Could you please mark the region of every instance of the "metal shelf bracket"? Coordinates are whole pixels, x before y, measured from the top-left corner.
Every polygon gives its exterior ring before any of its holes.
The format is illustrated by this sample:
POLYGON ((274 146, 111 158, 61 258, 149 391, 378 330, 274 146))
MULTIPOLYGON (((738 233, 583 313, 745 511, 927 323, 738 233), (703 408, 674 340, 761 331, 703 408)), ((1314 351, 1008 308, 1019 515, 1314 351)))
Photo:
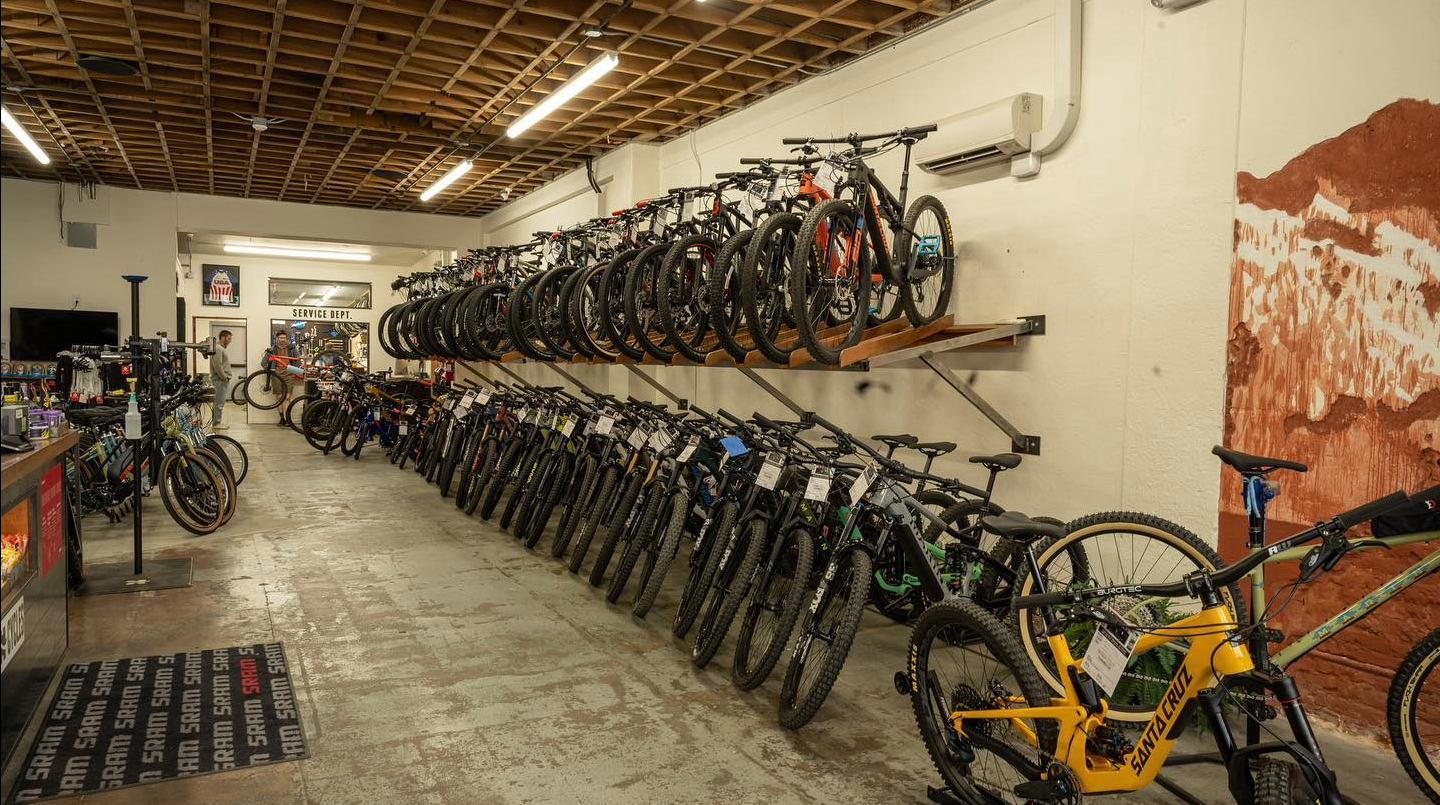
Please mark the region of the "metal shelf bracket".
POLYGON ((633 364, 625 363, 625 368, 633 374, 675 403, 679 410, 683 411, 689 408, 688 400, 675 394, 662 384, 649 376, 633 364))

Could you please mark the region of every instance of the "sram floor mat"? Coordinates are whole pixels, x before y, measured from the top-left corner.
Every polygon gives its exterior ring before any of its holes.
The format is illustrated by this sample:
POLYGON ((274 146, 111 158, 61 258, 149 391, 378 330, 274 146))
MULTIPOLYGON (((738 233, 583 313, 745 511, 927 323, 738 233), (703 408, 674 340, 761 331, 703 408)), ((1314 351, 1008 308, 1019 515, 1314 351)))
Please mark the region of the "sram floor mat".
POLYGON ((11 801, 20 803, 308 757, 306 742, 282 645, 272 643, 162 655, 81 663, 68 666, 13 789, 11 801))

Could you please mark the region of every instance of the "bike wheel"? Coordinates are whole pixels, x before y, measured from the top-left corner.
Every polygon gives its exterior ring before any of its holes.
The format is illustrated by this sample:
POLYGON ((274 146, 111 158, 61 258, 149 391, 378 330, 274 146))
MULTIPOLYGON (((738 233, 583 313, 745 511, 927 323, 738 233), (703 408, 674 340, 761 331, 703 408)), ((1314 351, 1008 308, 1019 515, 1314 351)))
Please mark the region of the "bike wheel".
POLYGON ((1392 747, 1409 776, 1433 804, 1440 805, 1440 629, 1436 629, 1423 638, 1402 660, 1392 681, 1387 699, 1387 720, 1392 747))
POLYGON ((483 500, 480 510, 481 518, 488 520, 492 516, 512 472, 521 458, 521 451, 525 448, 524 441, 517 435, 510 440, 495 470, 491 475, 483 493, 483 500))
POLYGON ((545 455, 543 441, 539 437, 525 454, 518 466, 513 489, 498 521, 498 525, 503 529, 510 530, 516 514, 520 512, 522 504, 528 505, 534 496, 542 467, 541 462, 545 455))
POLYGON ((710 276, 707 295, 711 328, 715 333, 719 345, 738 361, 743 359, 754 346, 745 323, 740 284, 740 273, 743 269, 748 248, 755 234, 754 229, 745 229, 728 238, 722 245, 715 259, 715 264, 710 276))
POLYGON ((564 554, 584 513, 586 503, 594 492, 599 476, 599 461, 594 455, 586 455, 575 488, 579 494, 570 498, 562 513, 560 523, 556 530, 551 545, 551 555, 558 558, 564 554))
POLYGON ((790 314, 800 342, 816 361, 833 365, 839 364, 842 350, 859 342, 868 318, 871 272, 875 264, 875 257, 863 217, 853 204, 843 199, 831 199, 813 208, 803 221, 796 239, 787 285, 790 314))
POLYGON ((628 526, 632 525, 637 502, 645 481, 645 474, 637 467, 623 488, 618 507, 613 512, 606 538, 597 552, 589 577, 590 585, 597 587, 603 582, 605 572, 616 548, 622 539, 627 536, 628 526))
POLYGON ((206 535, 214 532, 221 524, 222 513, 220 483, 211 467, 185 457, 184 453, 170 453, 162 462, 160 469, 160 482, 162 503, 169 514, 182 528, 196 535, 206 535), (210 501, 202 505, 201 500, 210 501))
POLYGON ((522 538, 526 536, 530 515, 536 504, 549 491, 549 487, 553 481, 553 475, 558 454, 554 451, 546 451, 538 456, 532 469, 531 476, 526 483, 523 491, 519 496, 519 503, 515 510, 514 516, 509 525, 515 537, 522 538))
POLYGON ((468 515, 473 515, 483 499, 485 489, 496 468, 500 456, 498 439, 490 438, 484 443, 468 480, 469 488, 465 493, 466 499, 464 511, 468 515))
POLYGON ((770 215, 756 230, 747 250, 739 274, 740 297, 745 326, 753 344, 768 360, 783 365, 788 363, 790 353, 795 347, 795 337, 787 334, 782 339, 782 329, 789 311, 786 277, 791 270, 791 260, 802 221, 799 216, 789 212, 770 215))
MULTIPOLYGON (((1071 521, 1063 538, 1042 540, 1033 544, 1037 564, 1044 576, 1047 591, 1174 581, 1194 570, 1216 570, 1224 564, 1216 552, 1188 530, 1161 518, 1134 512, 1104 512, 1071 521), (1086 559, 1077 565, 1077 551, 1086 559)), ((1185 646, 1180 640, 1133 655, 1109 699, 1109 720, 1139 724, 1149 722, 1171 679, 1171 670, 1181 661, 1185 646)), ((1198 602, 1174 599, 1142 599, 1135 595, 1107 599, 1106 610, 1142 628, 1155 628, 1195 613, 1198 602)), ((1039 612, 1032 610, 1015 619, 1022 648, 1028 653, 1042 681, 1059 695, 1063 689, 1051 658, 1039 612)), ((1094 627, 1066 629, 1066 638, 1075 657, 1083 657, 1094 627)), ((1222 590, 1222 598, 1240 624, 1245 622, 1245 609, 1236 584, 1222 590)), ((1021 563, 1013 595, 1027 595, 1035 592, 1036 585, 1027 563, 1021 563)))
POLYGON ((663 518, 659 526, 661 530, 657 535, 653 550, 648 552, 638 585, 640 590, 631 613, 636 617, 644 618, 652 607, 663 585, 664 580, 677 553, 689 512, 689 495, 682 489, 672 493, 668 518, 663 518))
POLYGON ((571 553, 568 569, 573 574, 577 574, 582 566, 590 544, 619 481, 621 472, 619 467, 611 465, 602 469, 598 492, 590 503, 579 527, 575 540, 575 546, 571 553))
POLYGON ((224 454, 234 472, 237 486, 242 483, 248 473, 248 453, 242 445, 232 437, 216 434, 212 434, 207 437, 207 441, 224 454))
POLYGON ((711 527, 698 535, 696 545, 690 559, 691 565, 672 626, 672 632, 675 637, 683 639, 699 616, 723 549, 717 550, 715 546, 724 544, 728 541, 740 508, 736 502, 728 500, 722 503, 711 527))
POLYGON ((631 532, 631 536, 611 578, 606 594, 606 601, 613 604, 618 601, 641 555, 658 536, 654 532, 661 515, 662 508, 665 504, 665 496, 652 492, 646 502, 635 529, 631 532))
POLYGON ((1012 788, 1030 778, 1010 764, 996 749, 1011 753, 1044 770, 1055 748, 1057 728, 1052 720, 1022 722, 1035 736, 1033 745, 1011 720, 991 719, 967 722, 965 736, 956 729, 950 715, 957 710, 981 710, 1020 700, 1032 708, 1050 705, 1050 693, 1010 631, 971 601, 951 600, 934 605, 918 618, 911 635, 907 666, 909 693, 921 735, 935 767, 949 788, 967 802, 1019 803, 1012 788))
POLYGON ((262 369, 248 374, 241 383, 242 393, 247 404, 261 410, 272 410, 281 406, 286 400, 288 392, 288 384, 282 375, 270 369, 262 369))
POLYGON ((751 690, 762 684, 776 665, 788 643, 795 624, 806 592, 814 558, 814 544, 812 536, 804 527, 789 529, 772 566, 763 571, 745 614, 737 638, 732 669, 732 681, 742 690, 751 690))
POLYGON ((657 314, 658 302, 658 284, 664 258, 669 248, 670 243, 659 243, 640 252, 634 260, 625 275, 624 298, 625 316, 639 346, 647 353, 665 362, 671 361, 675 354, 669 339, 660 327, 657 314))
POLYGON ((604 337, 616 352, 636 360, 643 358, 645 353, 633 332, 628 319, 625 302, 626 296, 626 277, 636 257, 642 252, 638 248, 622 252, 613 258, 602 273, 597 292, 596 304, 599 309, 599 328, 604 337))
POLYGON ((284 419, 295 432, 301 433, 304 416, 304 412, 308 405, 321 399, 318 395, 305 394, 296 397, 289 402, 285 409, 284 419))
POLYGON ((692 652, 692 663, 702 669, 714 658, 748 593, 766 543, 765 521, 757 517, 738 526, 732 541, 723 552, 703 609, 704 613, 692 652))
POLYGON ((579 491, 574 474, 575 466, 575 455, 562 449, 557 454, 551 480, 532 508, 531 513, 523 531, 526 547, 532 550, 541 541, 561 497, 568 491, 572 495, 579 491))
POLYGON ((321 400, 312 405, 307 406, 305 418, 302 422, 302 433, 310 445, 318 450, 324 451, 335 436, 334 431, 338 424, 337 420, 342 406, 337 400, 321 400))
POLYGON ((864 550, 852 548, 831 559, 811 606, 810 613, 794 648, 782 686, 779 709, 780 724, 789 729, 798 729, 808 723, 819 710, 833 687, 853 642, 867 597, 872 569, 871 557, 864 550))
POLYGON ((656 300, 658 322, 670 345, 691 361, 703 363, 708 354, 706 346, 710 323, 710 312, 707 298, 710 275, 714 274, 717 245, 709 236, 692 235, 674 243, 664 257, 657 276, 656 300))
POLYGON ((902 226, 901 247, 896 251, 905 254, 905 265, 900 267, 899 295, 901 304, 912 326, 918 327, 938 319, 949 307, 955 272, 955 247, 948 214, 939 200, 927 195, 914 200, 907 211, 902 226))

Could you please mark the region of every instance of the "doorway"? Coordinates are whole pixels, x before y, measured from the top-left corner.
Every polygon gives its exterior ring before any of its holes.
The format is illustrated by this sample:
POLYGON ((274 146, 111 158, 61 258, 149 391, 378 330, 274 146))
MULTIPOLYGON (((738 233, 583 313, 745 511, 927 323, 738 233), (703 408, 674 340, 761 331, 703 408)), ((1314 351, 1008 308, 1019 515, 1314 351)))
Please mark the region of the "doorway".
MULTIPOLYGON (((232 341, 226 351, 229 358, 233 376, 238 379, 247 376, 247 320, 204 317, 196 317, 194 321, 194 337, 197 341, 209 337, 218 337, 221 330, 229 330, 232 334, 232 341)), ((208 365, 204 367, 196 367, 197 371, 208 371, 208 365)))

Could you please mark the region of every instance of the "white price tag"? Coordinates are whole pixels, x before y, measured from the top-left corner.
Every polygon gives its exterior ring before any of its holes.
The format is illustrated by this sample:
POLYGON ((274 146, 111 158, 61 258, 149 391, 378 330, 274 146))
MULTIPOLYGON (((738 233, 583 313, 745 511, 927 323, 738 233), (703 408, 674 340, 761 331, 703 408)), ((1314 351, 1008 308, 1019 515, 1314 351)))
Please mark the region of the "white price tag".
POLYGON ((757 474, 756 483, 763 488, 773 490, 778 483, 784 464, 783 458, 775 453, 771 453, 766 455, 757 474))
POLYGON ((470 414, 470 410, 468 407, 458 406, 455 410, 454 415, 457 421, 462 421, 470 414))
POLYGON ((773 202, 777 200, 785 184, 789 172, 787 168, 785 172, 773 177, 767 190, 766 203, 773 202))
POLYGON ((687 461, 694 453, 698 447, 700 442, 699 437, 691 437, 687 442, 686 446, 682 450, 677 459, 681 462, 687 461))
POLYGON ((405 415, 410 416, 414 415, 416 411, 416 405, 409 405, 405 410, 405 415))
POLYGON ((446 397, 442 404, 442 408, 447 411, 451 410, 455 404, 455 399, 452 397, 446 397))
POLYGON ((664 218, 664 212, 663 208, 657 208, 651 219, 650 230, 652 234, 658 235, 662 234, 665 227, 664 218))
POLYGON ((524 406, 516 411, 515 415, 519 423, 524 423, 528 415, 529 409, 524 406))
POLYGON ((487 390, 482 390, 478 392, 476 399, 481 404, 487 404, 493 395, 487 390))
POLYGON ((1106 622, 1097 622, 1094 635, 1081 662, 1084 670, 1108 695, 1112 695, 1125 669, 1132 651, 1138 639, 1138 633, 1106 622))
POLYGON ((877 476, 874 468, 866 467, 857 477, 850 487, 850 497, 852 506, 858 503, 863 497, 873 483, 877 476))
POLYGON ((562 432, 562 436, 569 438, 574 432, 575 428, 575 422, 574 417, 566 417, 564 425, 561 432, 562 432))
POLYGON ((458 405, 463 408, 468 409, 474 401, 475 395, 473 391, 467 391, 463 397, 459 400, 458 405))
POLYGON ((583 436, 590 436, 596 432, 596 427, 597 417, 592 416, 587 419, 583 432, 583 436))
POLYGON ((398 427, 398 431, 399 435, 403 436, 408 435, 409 430, 407 425, 409 424, 401 422, 398 427))
POLYGON ((662 452, 668 448, 673 441, 668 432, 663 429, 657 429, 650 437, 648 443, 650 447, 658 452, 662 452))
POLYGON ((843 168, 837 161, 827 158, 825 162, 817 169, 813 177, 813 183, 820 187, 833 197, 840 181, 843 177, 843 168))
POLYGON ((818 467, 809 477, 804 495, 805 499, 819 502, 823 502, 827 499, 832 481, 832 470, 828 467, 818 467))
POLYGON ((630 434, 627 440, 630 445, 635 449, 639 449, 644 446, 649 437, 648 433, 643 426, 637 425, 630 434))
POLYGON ((596 423, 595 432, 601 435, 607 435, 612 432, 615 422, 613 417, 606 415, 601 415, 596 423))

